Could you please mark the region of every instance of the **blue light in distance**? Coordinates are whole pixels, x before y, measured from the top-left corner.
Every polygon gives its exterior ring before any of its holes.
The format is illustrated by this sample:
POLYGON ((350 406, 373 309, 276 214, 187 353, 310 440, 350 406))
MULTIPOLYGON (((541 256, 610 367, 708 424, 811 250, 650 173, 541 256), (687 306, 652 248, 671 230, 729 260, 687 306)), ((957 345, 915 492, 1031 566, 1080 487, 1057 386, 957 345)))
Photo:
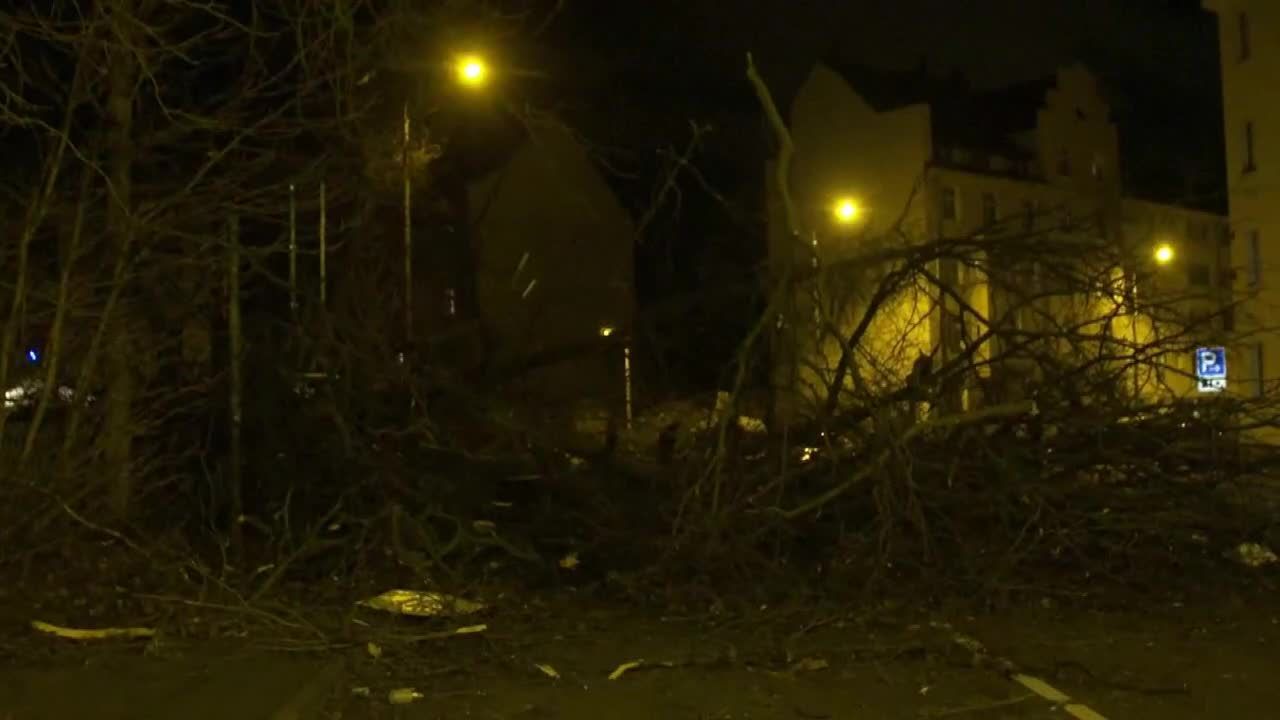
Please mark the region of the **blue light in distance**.
POLYGON ((27 357, 31 363, 35 363, 39 361, 40 355, 38 350, 34 349, 29 349, 27 352, 27 357))

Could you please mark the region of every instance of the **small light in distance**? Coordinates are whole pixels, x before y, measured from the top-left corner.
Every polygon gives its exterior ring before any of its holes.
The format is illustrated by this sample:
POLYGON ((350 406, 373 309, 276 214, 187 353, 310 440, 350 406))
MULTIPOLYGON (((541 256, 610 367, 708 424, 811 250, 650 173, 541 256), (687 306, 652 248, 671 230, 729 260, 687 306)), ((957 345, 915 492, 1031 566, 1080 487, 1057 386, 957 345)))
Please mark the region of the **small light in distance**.
POLYGON ((1174 258, 1175 253, 1173 247, 1167 243, 1162 243, 1155 248, 1154 254, 1154 258, 1157 263, 1163 265, 1170 263, 1174 258))
POLYGON ((599 335, 604 338, 612 336, 615 331, 614 327, 608 326, 603 326, 599 328, 599 335))
POLYGON ((37 349, 29 349, 27 352, 27 357, 30 362, 35 363, 39 361, 40 355, 37 349))

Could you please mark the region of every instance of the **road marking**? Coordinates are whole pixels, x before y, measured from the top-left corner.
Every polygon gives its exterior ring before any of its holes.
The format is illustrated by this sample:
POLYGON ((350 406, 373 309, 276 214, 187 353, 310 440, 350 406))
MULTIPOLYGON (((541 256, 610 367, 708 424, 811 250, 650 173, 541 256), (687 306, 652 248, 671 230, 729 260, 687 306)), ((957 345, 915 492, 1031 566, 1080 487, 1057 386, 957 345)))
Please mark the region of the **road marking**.
POLYGON ((1078 720, 1106 720, 1105 717, 1083 704, 1070 702, 1071 698, 1067 694, 1036 677, 1018 673, 1011 676, 1012 679, 1049 702, 1062 706, 1064 711, 1078 720))
POLYGON ((1014 665, 1006 659, 991 655, 982 643, 973 638, 955 631, 949 624, 934 622, 933 627, 949 632, 954 643, 972 653, 981 664, 1003 670, 1006 677, 1024 687, 1050 703, 1060 706, 1067 713, 1077 720, 1107 720, 1107 718, 1082 703, 1072 702, 1070 696, 1039 678, 1014 671, 1014 665))
POLYGON ((1066 712, 1079 720, 1106 720, 1105 717, 1084 705, 1072 703, 1064 706, 1066 712))
POLYGON ((1040 679, 1035 677, 1023 674, 1013 674, 1012 679, 1049 702, 1057 704, 1062 704, 1067 703, 1071 700, 1069 696, 1040 679))

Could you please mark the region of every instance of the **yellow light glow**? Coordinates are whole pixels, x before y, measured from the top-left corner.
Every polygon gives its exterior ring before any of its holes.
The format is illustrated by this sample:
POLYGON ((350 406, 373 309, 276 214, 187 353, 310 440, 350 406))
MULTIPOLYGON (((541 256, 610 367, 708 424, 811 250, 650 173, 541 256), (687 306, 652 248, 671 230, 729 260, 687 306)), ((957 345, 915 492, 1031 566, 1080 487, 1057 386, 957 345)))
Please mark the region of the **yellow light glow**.
POLYGON ((468 87, 479 87, 487 81, 488 75, 488 68, 483 58, 477 55, 462 55, 455 61, 455 73, 457 81, 461 84, 468 87))
POLYGON ((614 328, 610 326, 602 326, 599 330, 599 335, 606 338, 611 336, 614 332, 614 328))
POLYGON ((1175 253, 1173 247, 1167 243, 1162 243, 1155 248, 1154 254, 1154 258, 1157 263, 1162 265, 1170 263, 1174 258, 1175 253))
POLYGON ((862 213, 862 208, 852 199, 846 197, 836 201, 833 209, 833 213, 837 221, 842 224, 849 224, 858 220, 862 213))

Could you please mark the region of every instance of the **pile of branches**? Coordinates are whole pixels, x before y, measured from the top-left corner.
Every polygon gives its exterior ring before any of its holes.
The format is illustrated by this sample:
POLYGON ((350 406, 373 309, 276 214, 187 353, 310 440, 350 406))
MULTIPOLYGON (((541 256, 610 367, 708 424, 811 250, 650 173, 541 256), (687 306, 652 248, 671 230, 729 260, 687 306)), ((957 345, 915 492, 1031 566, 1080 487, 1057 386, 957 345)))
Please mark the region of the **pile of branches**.
POLYGON ((1250 581, 1256 573, 1237 557, 1243 543, 1274 544, 1279 537, 1277 493, 1261 474, 1276 458, 1273 448, 1240 442, 1232 420, 1244 403, 1222 403, 1211 415, 1204 406, 1169 404, 1129 415, 1109 414, 1092 409, 1041 407, 1030 401, 972 411, 930 421, 867 423, 858 434, 814 436, 813 445, 771 449, 758 462, 734 466, 720 478, 719 510, 712 515, 709 486, 693 475, 677 526, 677 567, 734 585, 749 579, 758 587, 901 592, 905 586, 932 594, 990 598, 1015 593, 1076 597, 1097 596, 1110 590, 1189 593, 1191 577, 1212 586, 1250 581))

